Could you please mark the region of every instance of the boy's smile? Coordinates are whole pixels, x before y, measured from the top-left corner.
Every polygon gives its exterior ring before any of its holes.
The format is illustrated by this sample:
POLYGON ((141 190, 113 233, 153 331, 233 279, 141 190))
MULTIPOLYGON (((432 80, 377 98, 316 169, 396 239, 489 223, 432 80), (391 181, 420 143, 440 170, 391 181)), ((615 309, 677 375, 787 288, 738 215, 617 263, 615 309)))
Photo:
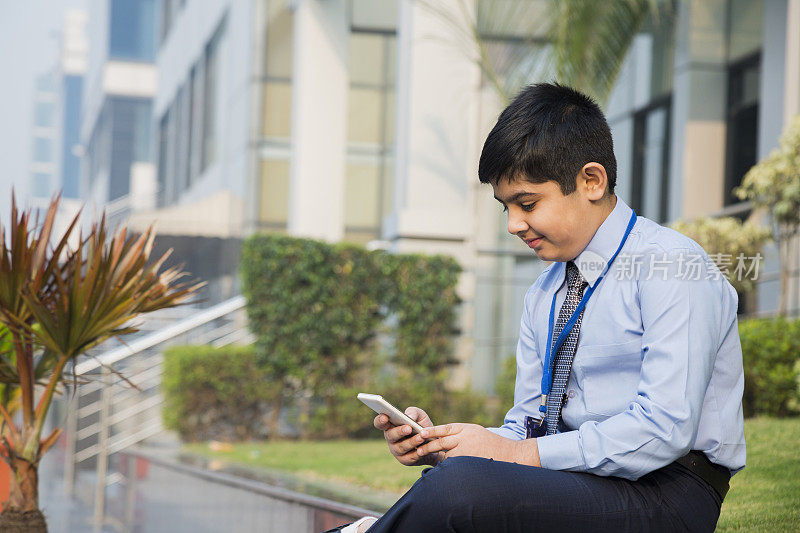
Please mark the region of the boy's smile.
POLYGON ((508 213, 508 232, 523 240, 544 261, 568 261, 574 259, 589 243, 597 230, 616 204, 616 195, 605 196, 606 178, 604 168, 596 163, 587 163, 577 176, 576 191, 565 196, 556 182, 533 183, 523 179, 501 180, 492 185, 495 198, 503 204, 508 213))

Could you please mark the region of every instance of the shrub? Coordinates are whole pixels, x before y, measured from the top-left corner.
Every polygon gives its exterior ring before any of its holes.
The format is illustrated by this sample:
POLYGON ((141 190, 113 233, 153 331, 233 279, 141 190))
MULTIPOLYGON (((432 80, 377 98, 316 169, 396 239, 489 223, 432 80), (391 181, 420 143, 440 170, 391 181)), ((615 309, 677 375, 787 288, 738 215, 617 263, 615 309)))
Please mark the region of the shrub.
POLYGON ((422 408, 436 425, 452 422, 474 423, 492 426, 497 424, 488 408, 489 399, 484 394, 468 389, 449 389, 444 386, 444 375, 411 378, 406 373, 401 373, 399 377, 383 380, 383 385, 378 387, 385 399, 403 411, 407 406, 416 406, 422 408))
POLYGON ((800 397, 798 393, 798 370, 797 363, 800 358, 800 320, 789 320, 780 317, 776 318, 743 320, 739 324, 739 333, 742 347, 745 378, 743 405, 745 417, 760 414, 775 416, 785 416, 791 414, 792 408, 800 397))
MULTIPOLYGON (((273 414, 277 414, 288 399, 301 395, 309 400, 297 420, 303 435, 336 436, 360 434, 364 427, 356 413, 363 411, 357 402, 353 405, 355 393, 368 389, 374 382, 378 369, 386 354, 393 370, 429 388, 428 394, 443 390, 445 369, 456 362, 452 355, 452 337, 455 332, 456 285, 460 268, 453 258, 415 254, 394 255, 381 251, 369 251, 353 244, 336 244, 272 234, 251 236, 243 245, 241 269, 250 327, 257 338, 256 349, 258 364, 278 387, 273 414), (384 355, 375 343, 379 328, 389 326, 390 345, 384 355)), ((277 418, 273 418, 272 426, 277 429, 277 418)))
MULTIPOLYGON (((257 338, 256 351, 259 366, 275 383, 280 393, 275 398, 275 414, 279 412, 285 401, 299 392, 309 392, 315 397, 323 397, 326 405, 331 405, 334 386, 347 386, 356 383, 359 375, 370 371, 375 333, 382 318, 381 307, 382 286, 376 258, 379 252, 370 252, 361 247, 348 244, 331 245, 324 242, 277 235, 254 235, 243 244, 241 269, 250 327, 257 338)), ((277 431, 277 418, 273 418, 272 426, 277 431)))
POLYGON ((257 365, 254 348, 250 346, 230 346, 219 348, 204 346, 178 346, 165 350, 162 384, 165 401, 162 412, 165 427, 178 431, 184 440, 197 441, 213 439, 234 441, 267 437, 267 429, 264 419, 278 389, 269 381, 265 372, 257 365))
POLYGON ((372 422, 376 413, 355 398, 359 392, 369 392, 370 388, 346 387, 335 387, 325 402, 321 402, 313 409, 310 422, 311 436, 318 439, 343 438, 355 438, 378 437, 382 434, 374 429, 372 422))
POLYGON ((385 254, 381 259, 384 266, 382 270, 387 277, 385 302, 389 312, 395 315, 397 324, 395 333, 396 341, 393 364, 411 373, 414 378, 423 379, 433 376, 441 376, 444 369, 458 362, 452 355, 452 340, 457 331, 455 325, 456 305, 460 302, 455 290, 461 268, 454 259, 443 256, 426 256, 418 254, 394 255, 385 254))

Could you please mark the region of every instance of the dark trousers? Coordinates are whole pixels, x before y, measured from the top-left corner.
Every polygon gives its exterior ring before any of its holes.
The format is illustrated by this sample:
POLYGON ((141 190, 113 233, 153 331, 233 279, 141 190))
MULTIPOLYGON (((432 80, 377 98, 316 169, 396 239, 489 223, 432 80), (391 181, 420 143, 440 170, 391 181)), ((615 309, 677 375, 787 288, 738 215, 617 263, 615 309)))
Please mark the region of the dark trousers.
POLYGON ((448 458, 435 468, 428 468, 406 494, 369 529, 369 533, 394 532, 506 532, 563 531, 574 533, 582 531, 714 532, 722 501, 712 487, 680 465, 672 464, 646 475, 635 481, 589 474, 557 471, 474 457, 448 458))

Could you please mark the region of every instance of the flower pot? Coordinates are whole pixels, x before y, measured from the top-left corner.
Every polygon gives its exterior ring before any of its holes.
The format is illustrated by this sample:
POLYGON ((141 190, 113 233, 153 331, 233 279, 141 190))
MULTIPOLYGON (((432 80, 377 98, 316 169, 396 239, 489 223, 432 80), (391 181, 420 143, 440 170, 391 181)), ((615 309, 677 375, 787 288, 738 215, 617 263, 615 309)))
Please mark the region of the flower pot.
POLYGON ((3 509, 9 498, 10 488, 10 466, 4 461, 0 460, 0 509, 3 509))

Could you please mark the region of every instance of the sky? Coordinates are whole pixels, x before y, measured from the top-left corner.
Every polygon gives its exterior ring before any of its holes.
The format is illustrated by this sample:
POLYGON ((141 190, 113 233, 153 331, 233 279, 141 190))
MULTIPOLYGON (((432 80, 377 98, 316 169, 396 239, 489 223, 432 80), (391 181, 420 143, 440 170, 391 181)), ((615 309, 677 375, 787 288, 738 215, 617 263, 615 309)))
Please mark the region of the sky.
POLYGON ((31 156, 33 109, 33 93, 35 77, 54 67, 57 62, 60 44, 60 34, 64 11, 68 8, 86 8, 87 0, 0 0, 0 93, 0 222, 7 225, 9 216, 11 189, 13 185, 18 201, 28 196, 29 168, 31 156))

